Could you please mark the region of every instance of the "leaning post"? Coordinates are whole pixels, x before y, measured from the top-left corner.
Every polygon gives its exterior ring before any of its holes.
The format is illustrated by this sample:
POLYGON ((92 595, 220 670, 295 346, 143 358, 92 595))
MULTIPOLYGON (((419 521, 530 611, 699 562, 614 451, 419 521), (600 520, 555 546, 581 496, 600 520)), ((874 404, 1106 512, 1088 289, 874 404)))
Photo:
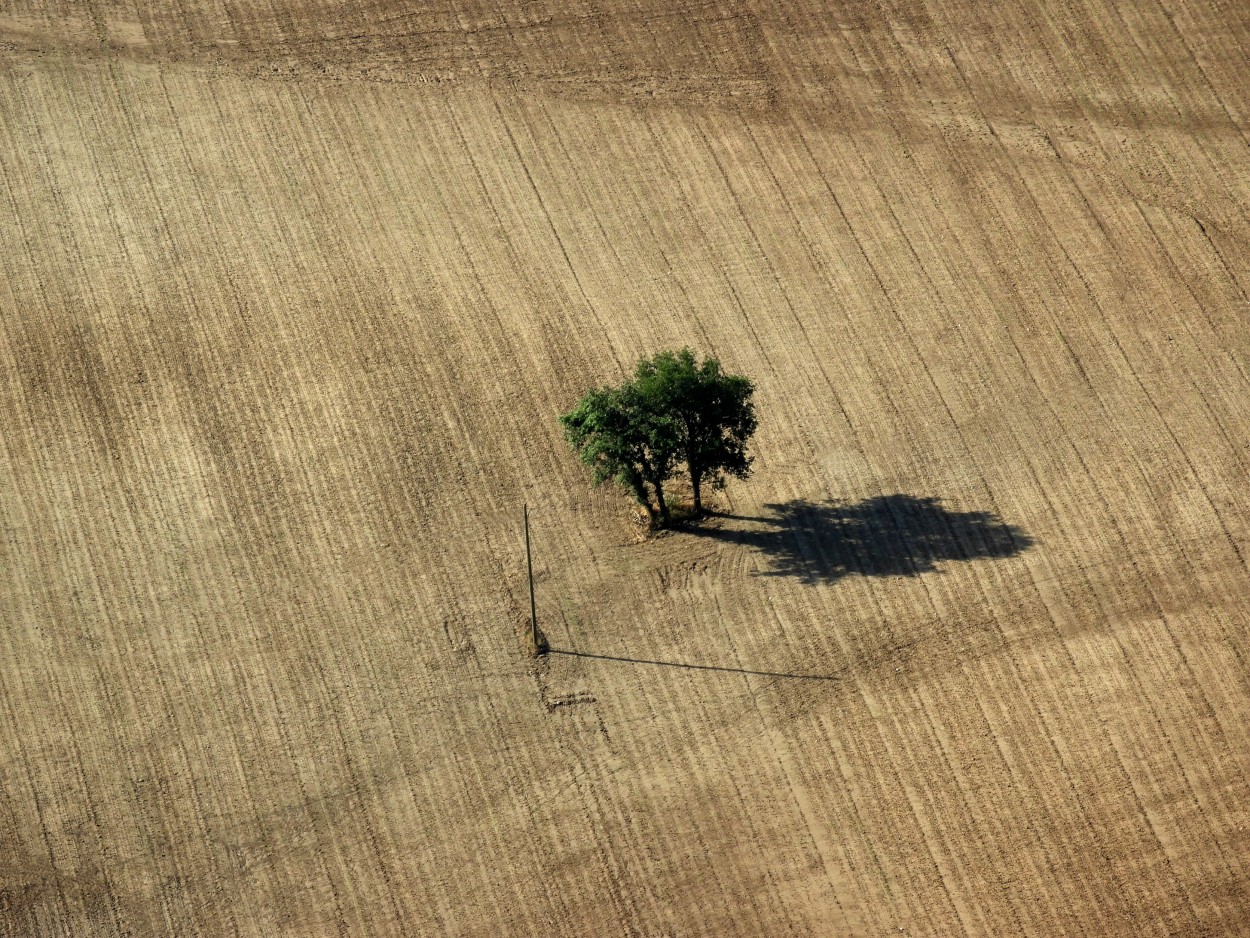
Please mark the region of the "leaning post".
POLYGON ((535 596, 534 589, 528 515, 528 505, 527 502, 524 506, 524 528, 528 583, 531 613, 531 646, 532 654, 537 657, 546 653, 547 649, 546 643, 540 636, 537 624, 535 596))

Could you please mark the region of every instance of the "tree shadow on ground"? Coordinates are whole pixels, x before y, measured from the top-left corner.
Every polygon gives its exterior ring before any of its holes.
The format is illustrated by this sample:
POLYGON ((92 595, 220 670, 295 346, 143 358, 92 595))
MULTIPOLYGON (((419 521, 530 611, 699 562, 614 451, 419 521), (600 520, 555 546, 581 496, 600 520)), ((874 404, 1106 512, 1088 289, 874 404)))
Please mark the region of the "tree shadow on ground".
POLYGON ((1029 548, 1035 542, 1020 529, 987 512, 962 512, 945 509, 938 498, 896 494, 871 498, 856 504, 799 500, 764 506, 770 514, 758 517, 719 514, 712 517, 732 522, 748 522, 749 528, 707 524, 686 528, 695 535, 756 548, 770 560, 770 567, 760 575, 796 578, 808 584, 829 582, 851 575, 880 577, 897 576, 911 577, 938 570, 942 562, 1013 556, 1029 548))

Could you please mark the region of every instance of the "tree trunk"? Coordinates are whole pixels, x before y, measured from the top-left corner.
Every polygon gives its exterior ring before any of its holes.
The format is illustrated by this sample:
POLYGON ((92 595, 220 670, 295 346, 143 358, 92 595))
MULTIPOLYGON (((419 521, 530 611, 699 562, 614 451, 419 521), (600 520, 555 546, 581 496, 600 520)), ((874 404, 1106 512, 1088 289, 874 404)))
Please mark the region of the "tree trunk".
POLYGON ((638 503, 647 511, 648 517, 654 520, 655 512, 645 485, 641 478, 634 476, 630 478, 630 486, 638 503))
POLYGON ((701 488, 702 479, 701 474, 697 474, 692 471, 691 476, 693 495, 693 509, 695 516, 702 515, 701 488))
POLYGON ((659 513, 663 521, 666 523, 670 520, 669 511, 663 494, 662 485, 659 481, 653 482, 659 509, 659 513))

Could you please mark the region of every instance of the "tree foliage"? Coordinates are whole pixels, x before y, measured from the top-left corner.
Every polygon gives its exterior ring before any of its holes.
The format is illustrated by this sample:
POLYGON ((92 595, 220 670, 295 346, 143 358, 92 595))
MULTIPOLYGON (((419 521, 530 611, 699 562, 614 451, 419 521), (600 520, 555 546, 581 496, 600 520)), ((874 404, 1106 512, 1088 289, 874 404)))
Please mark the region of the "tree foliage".
POLYGON ((648 408, 635 387, 628 383, 618 388, 608 387, 593 389, 585 395, 574 410, 560 417, 566 437, 584 463, 592 468, 594 485, 611 480, 628 489, 653 519, 658 515, 666 521, 669 513, 662 486, 674 475, 677 452, 677 440, 673 424, 648 408))
POLYGON ((595 485, 611 480, 628 489, 652 517, 667 521, 670 515, 663 488, 683 463, 691 481, 695 514, 701 513, 703 485, 724 486, 726 475, 746 479, 752 463, 746 447, 756 428, 752 383, 743 376, 725 374, 716 358, 706 358, 701 364, 689 348, 676 352, 666 351, 639 362, 632 379, 617 387, 596 388, 587 393, 573 410, 560 418, 566 437, 583 462, 592 468, 595 485))
POLYGON ((696 515, 702 511, 702 487, 705 482, 718 489, 724 487, 726 475, 744 480, 749 474, 752 460, 747 453, 747 444, 758 426, 752 399, 754 387, 744 376, 724 374, 717 358, 707 358, 700 365, 691 349, 685 348, 678 352, 662 352, 638 364, 635 381, 654 409, 666 415, 675 425, 680 459, 685 462, 693 492, 693 505, 696 515))

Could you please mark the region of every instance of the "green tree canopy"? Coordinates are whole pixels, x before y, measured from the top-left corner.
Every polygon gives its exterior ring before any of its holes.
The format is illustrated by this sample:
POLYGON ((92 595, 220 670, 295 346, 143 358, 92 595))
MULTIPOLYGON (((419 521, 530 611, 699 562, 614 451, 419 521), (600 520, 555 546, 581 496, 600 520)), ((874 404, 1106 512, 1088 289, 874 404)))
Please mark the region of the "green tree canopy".
POLYGON ((743 376, 724 374, 718 359, 708 357, 701 364, 689 347, 676 352, 664 351, 637 365, 635 381, 649 407, 665 415, 675 425, 681 461, 685 462, 693 493, 693 507, 696 514, 702 513, 702 493, 704 482, 718 489, 724 487, 726 475, 744 480, 749 474, 753 459, 747 454, 747 445, 757 428, 753 400, 754 384, 743 376))
POLYGON ((566 437, 584 463, 592 467, 596 486, 610 479, 629 489, 652 517, 668 521, 669 511, 662 488, 683 462, 690 478, 696 514, 702 512, 702 486, 723 487, 726 476, 746 478, 752 465, 746 447, 757 426, 752 399, 753 385, 746 377, 725 374, 715 357, 700 362, 688 347, 676 352, 666 351, 639 362, 633 378, 618 387, 592 388, 571 412, 560 417, 566 437))
POLYGON ((627 488, 653 519, 658 515, 667 522, 669 512, 662 485, 674 475, 678 456, 678 440, 674 423, 650 407, 632 382, 617 388, 606 387, 593 389, 585 395, 574 409, 560 418, 566 438, 577 452, 581 461, 592 468, 594 485, 610 480, 627 488))

